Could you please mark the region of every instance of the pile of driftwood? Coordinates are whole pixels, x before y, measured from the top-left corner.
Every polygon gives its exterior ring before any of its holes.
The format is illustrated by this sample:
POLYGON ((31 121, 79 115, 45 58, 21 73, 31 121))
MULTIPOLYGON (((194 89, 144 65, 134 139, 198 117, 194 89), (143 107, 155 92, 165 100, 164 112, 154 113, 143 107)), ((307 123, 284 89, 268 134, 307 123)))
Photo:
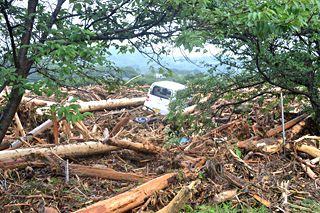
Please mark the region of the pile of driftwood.
MULTIPOLYGON (((282 128, 280 123, 256 111, 246 117, 240 114, 234 114, 228 123, 222 124, 201 136, 190 137, 190 142, 168 146, 165 132, 168 127, 160 117, 141 109, 145 94, 139 90, 123 89, 120 93, 107 96, 100 87, 86 88, 89 94, 70 91, 72 95, 81 97, 80 112, 93 111, 93 116, 72 124, 63 119, 58 120, 54 114, 49 119, 42 113, 45 108, 55 103, 54 101, 30 95, 26 97, 12 125, 0 152, 0 211, 81 212, 142 212, 147 211, 170 212, 178 212, 188 204, 192 206, 203 204, 210 205, 228 201, 234 206, 264 206, 273 210, 286 211, 293 210, 308 211, 313 209, 303 205, 303 199, 320 200, 319 186, 320 162, 319 137, 305 134, 310 124, 310 116, 303 114, 291 114, 284 126, 286 130, 286 140, 284 144, 281 135, 282 128), (133 120, 140 116, 148 117, 150 122, 138 123, 133 120)), ((196 113, 196 105, 187 109, 184 113, 196 113)))

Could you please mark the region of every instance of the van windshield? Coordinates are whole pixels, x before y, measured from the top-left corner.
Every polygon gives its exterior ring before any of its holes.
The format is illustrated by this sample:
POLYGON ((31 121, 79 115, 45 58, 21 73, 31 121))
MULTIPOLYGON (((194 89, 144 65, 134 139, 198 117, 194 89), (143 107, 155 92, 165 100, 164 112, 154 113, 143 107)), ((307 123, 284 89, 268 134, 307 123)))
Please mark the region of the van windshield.
POLYGON ((161 98, 168 99, 170 98, 172 93, 171 94, 171 90, 169 90, 169 89, 157 86, 154 86, 151 92, 151 95, 153 95, 161 98))

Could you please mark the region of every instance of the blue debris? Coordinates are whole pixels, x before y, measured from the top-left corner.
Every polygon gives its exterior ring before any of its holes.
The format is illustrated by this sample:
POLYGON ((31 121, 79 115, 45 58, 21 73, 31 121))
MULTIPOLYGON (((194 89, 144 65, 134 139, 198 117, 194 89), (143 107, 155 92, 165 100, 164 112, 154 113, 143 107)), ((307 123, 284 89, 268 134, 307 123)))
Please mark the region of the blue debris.
POLYGON ((133 120, 136 122, 142 124, 148 123, 149 119, 145 117, 137 117, 133 120))
POLYGON ((185 144, 189 142, 190 142, 190 138, 186 137, 182 137, 179 142, 181 143, 179 144, 185 144))

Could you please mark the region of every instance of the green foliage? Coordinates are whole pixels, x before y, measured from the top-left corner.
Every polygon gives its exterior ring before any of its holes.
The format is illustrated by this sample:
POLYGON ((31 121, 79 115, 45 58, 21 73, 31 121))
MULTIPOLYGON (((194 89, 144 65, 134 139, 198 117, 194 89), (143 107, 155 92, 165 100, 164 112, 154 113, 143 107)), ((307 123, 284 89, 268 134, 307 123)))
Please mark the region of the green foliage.
MULTIPOLYGON (((81 105, 72 103, 65 106, 60 106, 54 105, 50 106, 50 112, 53 113, 57 114, 59 120, 60 119, 64 118, 68 121, 72 123, 74 123, 82 120, 86 118, 87 117, 92 115, 92 113, 88 112, 81 113, 79 109, 80 109, 80 106, 81 105)), ((75 99, 74 99, 70 102, 74 102, 77 100, 75 99)))
POLYGON ((164 130, 166 137, 165 136, 165 141, 164 148, 168 149, 173 146, 175 145, 179 145, 180 143, 179 144, 180 139, 179 134, 178 134, 170 129, 171 128, 165 128, 164 130))
POLYGON ((240 158, 242 157, 242 153, 240 149, 237 147, 235 147, 234 150, 235 154, 240 158))
MULTIPOLYGON (((177 46, 183 46, 189 50, 200 48, 206 44, 213 44, 221 50, 216 56, 220 63, 220 68, 208 64, 209 72, 207 76, 190 84, 194 94, 212 95, 211 104, 220 98, 230 100, 235 103, 241 103, 259 96, 275 93, 273 87, 281 87, 285 93, 303 97, 308 100, 315 114, 316 119, 320 120, 320 94, 318 89, 320 85, 320 66, 319 59, 320 55, 319 48, 320 36, 319 32, 320 18, 316 14, 320 13, 319 1, 315 0, 300 1, 296 0, 266 1, 253 0, 245 1, 224 1, 220 0, 210 1, 198 0, 200 1, 187 1, 195 3, 195 7, 185 9, 186 17, 182 17, 181 23, 186 27, 175 41, 177 46), (242 88, 253 88, 243 93, 242 88)), ((286 96, 286 100, 291 101, 294 97, 286 96)), ((210 103, 205 108, 209 109, 210 103)))
POLYGON ((320 205, 319 201, 307 198, 303 200, 297 205, 291 205, 290 207, 293 209, 297 209, 299 211, 303 210, 298 208, 300 207, 298 206, 301 206, 303 208, 305 208, 306 211, 313 212, 320 212, 320 205))

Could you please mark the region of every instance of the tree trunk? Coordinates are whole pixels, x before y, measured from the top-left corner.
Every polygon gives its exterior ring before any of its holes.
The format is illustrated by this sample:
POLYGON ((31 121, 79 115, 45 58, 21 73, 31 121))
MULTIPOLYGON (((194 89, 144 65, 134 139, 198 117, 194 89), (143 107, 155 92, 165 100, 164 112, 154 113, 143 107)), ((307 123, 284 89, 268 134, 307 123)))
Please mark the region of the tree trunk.
MULTIPOLYGON (((12 45, 13 59, 15 63, 16 73, 17 77, 21 77, 22 79, 26 79, 28 75, 32 65, 33 61, 28 58, 28 46, 30 43, 34 22, 36 9, 38 4, 38 0, 29 0, 27 8, 27 18, 24 24, 25 30, 21 37, 20 47, 18 55, 15 54, 17 49, 14 43, 14 38, 12 34, 12 27, 9 25, 7 28, 10 33, 10 38, 12 45)), ((11 123, 21 101, 24 92, 20 81, 13 81, 14 85, 10 94, 9 99, 4 109, 0 118, 0 142, 2 143, 4 137, 11 123)))
POLYGON ((13 88, 10 94, 10 97, 2 113, 0 120, 0 141, 2 141, 9 127, 18 108, 22 98, 23 94, 20 90, 20 88, 13 88))

